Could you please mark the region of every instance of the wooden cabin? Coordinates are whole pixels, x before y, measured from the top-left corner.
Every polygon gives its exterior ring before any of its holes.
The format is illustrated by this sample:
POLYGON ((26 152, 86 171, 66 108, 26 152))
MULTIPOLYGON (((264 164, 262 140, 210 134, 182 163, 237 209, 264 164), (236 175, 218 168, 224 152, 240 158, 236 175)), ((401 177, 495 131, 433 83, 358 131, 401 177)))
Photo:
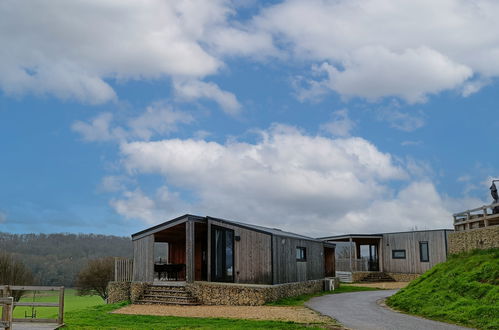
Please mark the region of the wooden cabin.
POLYGON ((438 230, 429 230, 371 234, 353 234, 325 237, 320 239, 330 242, 341 244, 346 253, 338 257, 336 267, 337 271, 358 272, 382 272, 406 274, 422 274, 438 263, 446 261, 448 253, 448 235, 454 231, 446 228, 438 230))
POLYGON ((242 223, 211 217, 204 217, 187 214, 139 232, 132 235, 134 254, 133 281, 147 282, 176 280, 189 282, 198 281, 225 282, 255 284, 278 284, 320 279, 335 276, 335 244, 277 229, 242 223))

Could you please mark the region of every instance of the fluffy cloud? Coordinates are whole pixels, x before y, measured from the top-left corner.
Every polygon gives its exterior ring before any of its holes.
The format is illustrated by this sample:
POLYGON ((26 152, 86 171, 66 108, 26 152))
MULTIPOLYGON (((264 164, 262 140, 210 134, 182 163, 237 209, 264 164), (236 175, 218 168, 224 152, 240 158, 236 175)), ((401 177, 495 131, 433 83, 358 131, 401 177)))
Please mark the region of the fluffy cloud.
POLYGON ((364 0, 344 1, 313 0, 309 1, 288 0, 265 9, 254 21, 259 28, 272 34, 283 52, 291 52, 298 58, 316 61, 323 64, 327 79, 311 86, 318 90, 327 87, 345 96, 358 96, 370 99, 375 99, 386 96, 396 96, 411 102, 424 101, 427 95, 450 89, 462 88, 463 95, 469 95, 482 87, 486 80, 481 79, 468 84, 468 80, 474 75, 484 78, 499 75, 499 61, 496 48, 499 43, 499 23, 496 18, 499 11, 499 5, 496 1, 482 0, 476 1, 444 0, 437 3, 429 0, 415 1, 364 0))
POLYGON ((174 83, 174 87, 177 97, 182 100, 190 101, 202 98, 214 100, 226 113, 234 115, 238 113, 241 107, 241 106, 234 94, 221 90, 215 83, 208 83, 196 80, 190 80, 188 81, 177 81, 174 83))
POLYGON ((81 121, 76 121, 72 126, 73 131, 79 133, 85 141, 93 142, 98 141, 122 141, 135 138, 143 140, 148 140, 152 137, 157 135, 161 136, 166 135, 177 130, 178 124, 186 124, 190 123, 194 120, 192 116, 186 113, 174 110, 168 105, 158 102, 147 107, 144 113, 139 116, 131 118, 125 123, 123 127, 113 123, 114 117, 111 113, 102 113, 93 118, 89 123, 81 121))
POLYGON ((335 136, 345 137, 350 135, 351 130, 356 126, 355 122, 349 118, 347 109, 344 109, 333 112, 332 119, 330 122, 325 123, 321 125, 321 129, 335 136))
POLYGON ((115 93, 108 83, 110 79, 118 80, 159 78, 165 76, 200 77, 216 73, 222 62, 203 48, 201 42, 210 43, 207 39, 211 29, 220 29, 227 25, 227 17, 232 11, 227 1, 171 1, 149 0, 139 2, 110 0, 82 1, 21 2, 7 0, 0 3, 0 87, 9 94, 32 92, 40 94, 50 93, 62 98, 72 98, 91 103, 100 103, 115 99, 115 93))
POLYGON ((258 143, 228 142, 223 144, 201 140, 186 140, 174 139, 150 142, 134 142, 121 144, 122 161, 131 175, 156 174, 164 177, 165 183, 158 191, 163 189, 167 192, 164 196, 157 192, 150 197, 140 191, 126 190, 123 198, 113 200, 112 205, 121 214, 127 217, 141 219, 150 223, 156 223, 184 212, 208 214, 292 230, 319 236, 324 233, 337 233, 348 231, 372 232, 383 230, 408 230, 415 227, 421 228, 450 227, 452 220, 449 205, 437 192, 434 185, 423 178, 415 181, 406 181, 413 170, 411 164, 399 164, 388 154, 380 152, 374 145, 361 138, 329 138, 307 135, 293 128, 282 126, 276 126, 269 130, 261 132, 261 139, 258 143), (189 192, 194 198, 184 199, 174 192, 179 189, 189 192), (393 181, 408 182, 397 190, 390 187, 393 181))

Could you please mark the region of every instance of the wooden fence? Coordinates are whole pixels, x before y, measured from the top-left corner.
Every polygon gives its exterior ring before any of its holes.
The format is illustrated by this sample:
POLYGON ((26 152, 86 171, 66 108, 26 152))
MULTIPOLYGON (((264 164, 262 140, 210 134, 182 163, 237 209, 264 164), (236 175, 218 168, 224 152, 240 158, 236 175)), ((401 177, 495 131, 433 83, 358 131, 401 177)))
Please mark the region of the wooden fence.
POLYGON ((10 330, 12 329, 13 307, 13 298, 11 297, 3 297, 5 298, 0 298, 0 306, 2 306, 2 316, 0 320, 0 328, 4 328, 6 330, 10 330))
POLYGON ((64 287, 50 286, 27 286, 5 285, 1 285, 0 289, 3 293, 3 297, 12 297, 12 291, 59 291, 59 300, 57 303, 43 302, 13 302, 13 307, 17 306, 40 307, 54 307, 58 308, 58 315, 57 319, 31 318, 12 318, 12 322, 29 322, 52 323, 63 324, 64 306, 64 287))
POLYGON ((132 259, 120 258, 115 258, 115 281, 122 282, 129 282, 133 280, 133 261, 132 259))
POLYGON ((473 209, 464 211, 453 215, 454 219, 454 226, 456 231, 470 230, 470 229, 486 227, 494 225, 499 225, 499 213, 493 211, 499 209, 499 203, 494 204, 486 205, 473 209), (490 208, 491 212, 488 212, 490 208))

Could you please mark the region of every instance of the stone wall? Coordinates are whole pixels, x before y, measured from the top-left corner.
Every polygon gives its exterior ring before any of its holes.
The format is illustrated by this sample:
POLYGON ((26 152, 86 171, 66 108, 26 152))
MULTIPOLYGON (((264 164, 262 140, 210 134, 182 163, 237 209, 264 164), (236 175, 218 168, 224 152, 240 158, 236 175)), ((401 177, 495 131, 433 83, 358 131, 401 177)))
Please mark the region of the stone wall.
POLYGON ((391 277, 397 282, 408 282, 412 281, 417 278, 421 276, 421 274, 400 273, 385 273, 387 274, 391 277))
POLYGON ((371 273, 369 272, 353 272, 352 275, 352 282, 359 282, 365 277, 369 274, 371 273))
POLYGON ((108 292, 108 296, 107 303, 111 304, 119 302, 128 301, 130 300, 130 282, 117 282, 113 281, 109 283, 107 288, 108 292))
POLYGON ((450 254, 454 254, 475 249, 480 249, 499 248, 499 226, 488 226, 490 227, 478 228, 465 231, 460 231, 449 234, 448 242, 449 252, 450 254))
POLYGON ((195 282, 186 286, 187 290, 201 303, 205 305, 248 305, 253 306, 260 305, 288 297, 319 292, 323 290, 324 284, 324 280, 313 280, 302 282, 291 283, 272 285, 261 285, 243 284, 225 283, 203 282, 195 282))
POLYGON ((149 283, 145 282, 117 282, 113 281, 108 283, 108 296, 107 303, 111 304, 121 302, 130 301, 134 304, 139 298, 142 294, 149 283))

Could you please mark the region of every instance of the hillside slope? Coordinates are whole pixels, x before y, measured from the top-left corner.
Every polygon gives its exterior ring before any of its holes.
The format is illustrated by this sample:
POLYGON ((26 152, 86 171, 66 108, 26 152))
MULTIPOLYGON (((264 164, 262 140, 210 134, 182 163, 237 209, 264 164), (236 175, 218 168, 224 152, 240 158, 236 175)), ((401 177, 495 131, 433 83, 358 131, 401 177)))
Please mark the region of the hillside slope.
POLYGON ((400 310, 434 319, 456 323, 481 329, 499 329, 499 248, 489 250, 478 250, 467 253, 451 256, 447 262, 437 265, 386 301, 388 305, 400 310))
POLYGON ((47 285, 63 285, 67 287, 72 287, 76 276, 82 267, 91 259, 110 256, 125 257, 131 257, 133 253, 131 239, 127 237, 123 237, 89 234, 71 234, 67 233, 51 234, 13 234, 0 232, 0 251, 11 253, 19 260, 23 262, 33 273, 36 279, 36 284, 47 285))

